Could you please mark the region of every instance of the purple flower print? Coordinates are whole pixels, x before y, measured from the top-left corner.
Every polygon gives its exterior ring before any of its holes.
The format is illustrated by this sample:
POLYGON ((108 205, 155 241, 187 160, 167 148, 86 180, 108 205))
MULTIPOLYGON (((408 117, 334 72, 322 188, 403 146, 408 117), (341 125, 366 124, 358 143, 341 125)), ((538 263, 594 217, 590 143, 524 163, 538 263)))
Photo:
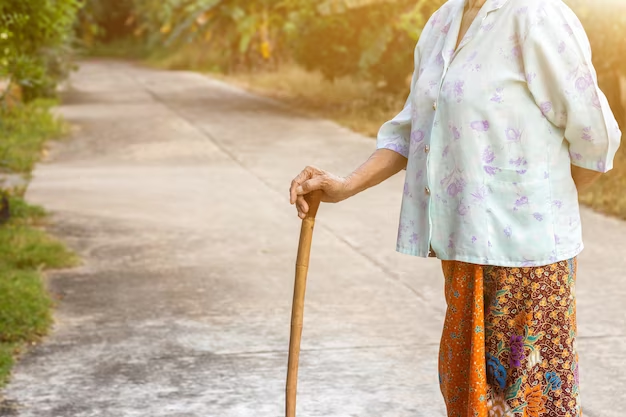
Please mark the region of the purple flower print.
POLYGON ((439 13, 437 12, 432 16, 431 25, 435 26, 440 21, 439 17, 439 13))
POLYGON ((410 139, 412 144, 416 145, 424 140, 425 137, 425 133, 420 129, 421 130, 416 130, 411 133, 410 139))
POLYGON ((452 239, 453 238, 449 238, 449 241, 448 248, 453 249, 454 247, 454 243, 452 239))
POLYGON ((576 87, 579 92, 584 92, 593 84, 593 80, 590 74, 587 74, 586 76, 580 77, 576 80, 576 87))
POLYGON ((416 174, 415 178, 417 182, 423 175, 423 170, 420 169, 416 174))
POLYGON ((457 210, 457 211, 460 216, 464 216, 468 214, 470 207, 467 205, 465 205, 463 199, 461 199, 460 203, 459 201, 459 206, 457 210))
POLYGON ((441 31, 442 33, 447 34, 449 31, 451 27, 451 23, 450 23, 446 25, 441 29, 441 31))
POLYGON ((596 108, 601 109, 601 104, 599 96, 596 91, 593 91, 592 100, 591 99, 592 105, 596 108))
POLYGON ((579 153, 571 151, 570 150, 570 154, 571 158, 572 158, 579 161, 583 159, 583 156, 579 153))
POLYGON ((404 190, 403 192, 404 196, 409 196, 410 194, 409 186, 408 182, 405 182, 404 186, 404 190))
POLYGON ((510 128, 507 128, 505 132, 508 140, 514 142, 519 142, 521 139, 521 131, 517 129, 509 127, 510 128))
POLYGON ((542 214, 538 212, 534 213, 533 215, 536 220, 541 222, 544 219, 542 214))
POLYGON ((457 179, 448 185, 447 192, 449 196, 455 197, 464 190, 464 189, 466 185, 465 181, 461 178, 457 178, 457 179))
POLYGON ((590 125, 589 127, 585 127, 583 130, 582 139, 588 141, 593 141, 592 132, 592 128, 590 125))
POLYGON ((525 358, 524 349, 524 337, 521 335, 512 335, 509 342, 510 346, 509 366, 512 368, 518 368, 522 366, 522 362, 525 358))
POLYGON ((419 235, 417 233, 413 233, 409 241, 410 244, 415 244, 417 243, 419 239, 419 235))
POLYGON ((481 132, 485 132, 488 131, 490 126, 489 121, 485 120, 481 120, 483 121, 472 121, 470 125, 473 130, 481 132))
POLYGON ((496 90, 496 94, 495 92, 494 95, 491 99, 491 101, 499 103, 502 103, 503 101, 503 96, 502 91, 503 93, 503 88, 497 88, 496 90))
POLYGON ((476 202, 483 202, 487 195, 487 190, 485 186, 481 186, 481 187, 477 189, 474 193, 471 193, 471 194, 476 200, 476 202))
POLYGON ((408 155, 408 146, 397 143, 390 143, 383 146, 386 148, 394 151, 403 155, 404 156, 408 155))
POLYGON ((512 47, 511 54, 515 57, 519 57, 521 54, 521 47, 518 45, 513 48, 512 47))
POLYGON ((543 115, 545 118, 552 110, 553 106, 552 102, 548 101, 541 103, 540 108, 543 115))
POLYGON ((555 244, 558 244, 556 245, 560 244, 560 238, 559 236, 555 234, 554 236, 555 244))
POLYGON ((580 385, 579 372, 579 367, 578 363, 575 364, 574 375, 574 381, 576 385, 580 385))
POLYGON ((522 166, 526 166, 528 164, 526 159, 522 157, 519 157, 519 158, 515 160, 511 159, 509 162, 510 164, 518 167, 522 166))
POLYGON ((454 85, 454 94, 457 99, 457 102, 461 102, 463 100, 464 92, 463 87, 464 89, 464 81, 460 80, 457 80, 454 85))
POLYGON ((527 83, 530 85, 536 77, 536 73, 527 73, 526 76, 527 83))
POLYGON ((497 174, 499 172, 501 172, 501 169, 496 167, 486 166, 484 166, 484 169, 487 174, 491 176, 493 176, 497 174))
POLYGON ((495 154, 491 148, 491 146, 487 146, 484 150, 483 152, 483 156, 482 157, 484 162, 488 164, 493 162, 495 159, 495 154))
POLYGON ((558 200, 554 200, 553 203, 553 205, 560 209, 562 206, 562 201, 558 200))
POLYGON ((442 153, 442 157, 446 157, 448 155, 449 151, 449 145, 447 145, 444 149, 442 153))
POLYGON ((515 205, 517 207, 521 207, 528 204, 529 202, 528 197, 526 196, 521 196, 520 198, 516 200, 515 205))
POLYGON ((442 64, 443 66, 444 62, 443 54, 439 54, 436 59, 436 63, 441 66, 442 64))
POLYGON ((481 26, 481 29, 485 31, 486 32, 490 32, 495 26, 495 22, 490 22, 492 23, 485 24, 481 26))
POLYGON ((567 33, 571 36, 575 34, 574 33, 570 25, 568 24, 564 24, 564 28, 567 33))
POLYGON ((604 172, 606 171, 606 166, 605 161, 601 160, 600 159, 597 163, 597 167, 599 171, 604 172))
POLYGON ((559 44, 558 49, 558 53, 561 54, 566 51, 566 43, 563 41, 562 40, 559 44))
POLYGON ((544 179, 548 179, 550 176, 548 172, 544 172, 544 179))
POLYGON ((527 14, 528 12, 528 6, 524 6, 517 9, 515 13, 518 15, 523 14, 527 14))
POLYGON ((459 140, 461 136, 459 129, 455 126, 452 126, 451 128, 453 136, 455 140, 459 140))
POLYGON ((504 230, 504 234, 509 238, 511 238, 512 234, 512 230, 511 226, 507 226, 504 230))
POLYGON ((477 241, 477 237, 476 236, 472 236, 472 243, 475 243, 477 241))
POLYGON ((488 243, 488 247, 492 247, 492 244, 489 240, 488 243))

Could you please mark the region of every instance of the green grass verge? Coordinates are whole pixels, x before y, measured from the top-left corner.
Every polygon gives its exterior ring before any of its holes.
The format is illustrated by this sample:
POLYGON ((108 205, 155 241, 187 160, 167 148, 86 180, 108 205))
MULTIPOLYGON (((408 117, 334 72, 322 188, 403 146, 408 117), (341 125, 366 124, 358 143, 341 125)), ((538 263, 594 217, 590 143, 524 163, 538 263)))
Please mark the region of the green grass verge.
POLYGON ((52 100, 37 100, 30 103, 0 110, 0 171, 27 173, 31 171, 34 165, 39 158, 44 144, 48 139, 60 137, 64 132, 64 123, 50 113, 50 108, 56 103, 52 100))
MULTIPOLYGON (((46 333, 52 321, 51 313, 52 301, 45 287, 41 272, 46 269, 73 266, 77 261, 76 256, 42 230, 46 214, 43 208, 27 204, 23 198, 23 190, 16 189, 2 192, 8 195, 11 214, 9 222, 0 226, 0 386, 6 383, 15 357, 30 343, 35 342, 46 333)), ((40 156, 45 140, 59 136, 64 132, 64 124, 50 114, 51 101, 38 101, 8 109, 0 110, 0 172, 13 172, 28 174, 40 156)))
POLYGON ((51 315, 50 310, 52 303, 42 280, 41 271, 50 268, 60 268, 76 264, 76 257, 59 242, 53 239, 40 229, 45 213, 42 208, 29 205, 20 197, 13 195, 10 199, 12 210, 12 218, 10 222, 0 227, 0 385, 6 382, 14 356, 25 343, 34 342, 45 334, 51 323, 51 315))

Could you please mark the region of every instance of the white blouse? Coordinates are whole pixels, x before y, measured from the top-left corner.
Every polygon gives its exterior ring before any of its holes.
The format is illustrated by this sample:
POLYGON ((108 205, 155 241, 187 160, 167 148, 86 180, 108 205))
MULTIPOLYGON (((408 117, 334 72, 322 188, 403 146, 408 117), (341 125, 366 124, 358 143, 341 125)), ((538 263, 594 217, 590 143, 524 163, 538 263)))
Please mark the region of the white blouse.
POLYGON ((610 171, 622 135, 605 96, 598 87, 589 41, 578 17, 560 0, 487 0, 456 50, 465 0, 450 0, 432 16, 423 31, 415 50, 415 68, 409 97, 403 110, 393 119, 381 126, 376 147, 393 150, 408 158, 396 251, 420 257, 436 256, 441 259, 504 266, 544 265, 573 257, 583 249, 577 190, 572 178, 570 164, 600 172, 610 171))

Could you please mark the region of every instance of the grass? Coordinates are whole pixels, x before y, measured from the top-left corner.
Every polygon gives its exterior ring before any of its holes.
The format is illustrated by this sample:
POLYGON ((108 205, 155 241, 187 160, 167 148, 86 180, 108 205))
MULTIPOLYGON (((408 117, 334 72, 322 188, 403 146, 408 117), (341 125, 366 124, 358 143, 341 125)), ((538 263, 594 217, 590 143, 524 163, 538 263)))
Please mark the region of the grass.
POLYGON ((30 103, 0 110, 0 171, 23 173, 27 173, 31 171, 35 163, 39 158, 44 144, 48 139, 61 136, 64 132, 64 124, 50 113, 50 108, 56 103, 51 100, 37 100, 30 103))
MULTIPOLYGON (((41 272, 47 269, 73 266, 77 258, 59 242, 46 234, 42 228, 46 214, 43 208, 27 204, 23 198, 24 189, 0 190, 8 198, 11 216, 7 223, 0 225, 0 386, 6 383, 15 357, 29 344, 37 342, 47 331, 52 321, 51 313, 52 301, 46 289, 41 272)), ((37 101, 0 111, 0 172, 28 174, 40 156, 46 140, 64 133, 64 124, 50 114, 51 101, 37 101)))

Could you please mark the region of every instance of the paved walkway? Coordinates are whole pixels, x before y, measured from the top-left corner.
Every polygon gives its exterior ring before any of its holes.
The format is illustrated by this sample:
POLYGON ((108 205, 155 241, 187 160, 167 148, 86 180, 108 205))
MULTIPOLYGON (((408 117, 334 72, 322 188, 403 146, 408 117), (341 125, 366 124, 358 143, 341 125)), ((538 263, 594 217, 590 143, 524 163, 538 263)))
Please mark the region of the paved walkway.
MULTIPOLYGON (((12 382, 2 394, 19 404, 17 415, 23 417, 260 417, 282 417, 294 266, 300 222, 288 200, 287 188, 292 177, 309 163, 346 175, 374 150, 374 142, 329 122, 302 116, 271 102, 194 73, 157 71, 114 62, 90 61, 72 76, 72 87, 60 112, 76 126, 72 139, 54 146, 49 161, 38 165, 27 198, 54 212, 54 232, 81 254, 85 263, 77 269, 51 274, 48 286, 59 298, 55 327, 50 337, 19 362, 12 382)), ((444 311, 441 271, 437 259, 419 259, 395 253, 394 246, 403 179, 401 175, 340 205, 323 205, 318 215, 307 294, 299 391, 299 417, 444 417, 437 381, 437 351, 444 311)), ((584 210, 586 249, 581 257, 578 291, 583 400, 588 417, 622 417, 626 382, 626 307, 626 224, 584 210)))

